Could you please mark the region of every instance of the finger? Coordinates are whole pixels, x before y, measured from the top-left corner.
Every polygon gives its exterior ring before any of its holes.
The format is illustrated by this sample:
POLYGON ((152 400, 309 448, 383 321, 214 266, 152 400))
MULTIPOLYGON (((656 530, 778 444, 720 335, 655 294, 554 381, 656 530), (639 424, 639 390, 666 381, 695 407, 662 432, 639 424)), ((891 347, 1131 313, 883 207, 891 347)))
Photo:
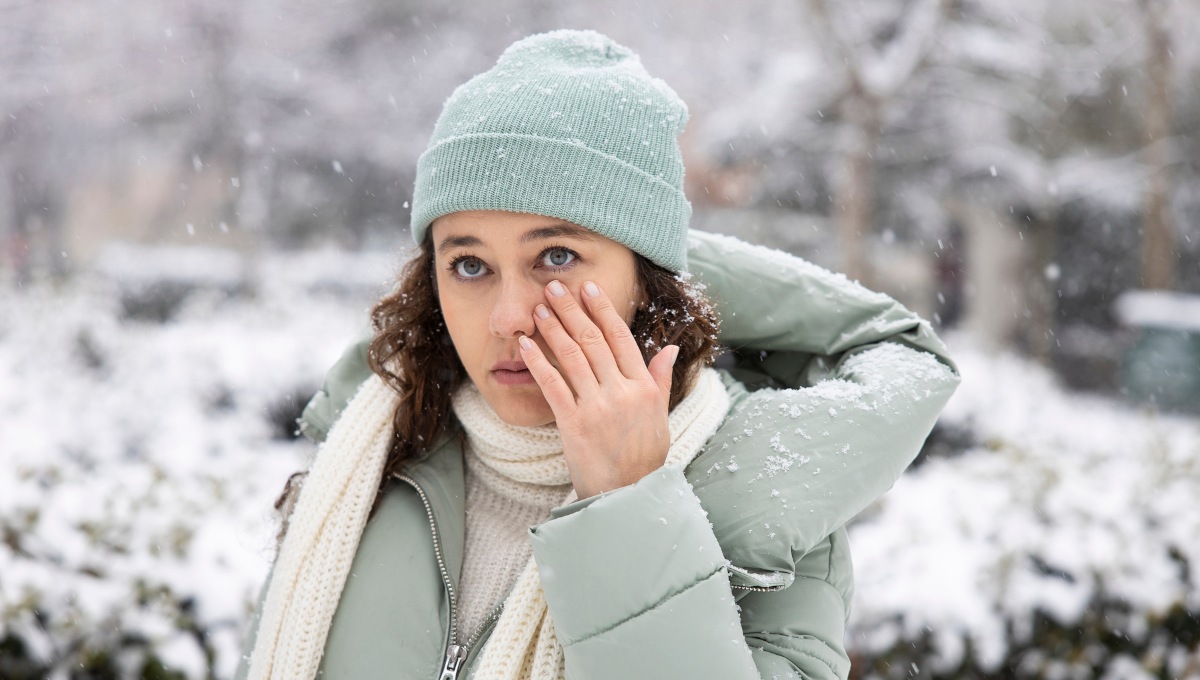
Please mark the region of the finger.
POLYGON ((677 360, 680 349, 678 345, 670 345, 657 353, 648 366, 648 371, 658 386, 661 393, 669 398, 673 377, 673 368, 677 360))
POLYGON ((646 375, 647 366, 629 326, 618 312, 604 290, 590 280, 581 287, 581 293, 590 314, 602 332, 619 369, 626 378, 632 379, 646 375))
POLYGON ((582 348, 569 334, 553 311, 545 305, 539 304, 535 308, 533 317, 538 331, 545 340, 550 350, 556 358, 564 376, 580 397, 589 396, 599 390, 599 382, 582 348))
POLYGON ((560 281, 553 281, 546 287, 546 296, 566 331, 582 350, 590 364, 596 378, 600 381, 604 381, 624 378, 603 331, 598 327, 579 304, 573 294, 560 281))
POLYGON ((576 406, 574 396, 562 376, 549 362, 538 345, 522 334, 518 339, 522 359, 538 385, 555 415, 557 420, 564 420, 573 413, 576 406))

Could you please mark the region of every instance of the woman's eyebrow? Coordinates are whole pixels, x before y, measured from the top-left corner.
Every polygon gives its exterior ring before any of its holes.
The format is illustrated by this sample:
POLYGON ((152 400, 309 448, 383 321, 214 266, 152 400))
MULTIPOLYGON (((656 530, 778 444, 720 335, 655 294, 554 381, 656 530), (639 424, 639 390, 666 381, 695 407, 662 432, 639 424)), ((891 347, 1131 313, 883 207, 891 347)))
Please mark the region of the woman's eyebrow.
POLYGON ((571 225, 557 225, 555 226, 533 229, 527 232, 520 238, 519 243, 524 244, 532 241, 566 237, 584 240, 594 240, 594 236, 592 232, 583 228, 571 225))
POLYGON ((438 252, 443 252, 448 249, 458 247, 475 247, 482 246, 483 242, 478 237, 466 235, 468 236, 451 236, 441 241, 437 248, 438 252))

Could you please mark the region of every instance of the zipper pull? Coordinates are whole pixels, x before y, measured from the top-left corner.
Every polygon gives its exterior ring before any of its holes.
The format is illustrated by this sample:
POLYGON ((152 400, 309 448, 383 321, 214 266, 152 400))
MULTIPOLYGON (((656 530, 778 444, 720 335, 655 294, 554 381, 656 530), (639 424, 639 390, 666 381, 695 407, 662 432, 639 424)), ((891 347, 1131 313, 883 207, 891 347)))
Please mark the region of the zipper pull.
POLYGON ((439 680, 456 680, 459 671, 467 656, 467 648, 457 645, 451 645, 447 650, 444 667, 439 680))

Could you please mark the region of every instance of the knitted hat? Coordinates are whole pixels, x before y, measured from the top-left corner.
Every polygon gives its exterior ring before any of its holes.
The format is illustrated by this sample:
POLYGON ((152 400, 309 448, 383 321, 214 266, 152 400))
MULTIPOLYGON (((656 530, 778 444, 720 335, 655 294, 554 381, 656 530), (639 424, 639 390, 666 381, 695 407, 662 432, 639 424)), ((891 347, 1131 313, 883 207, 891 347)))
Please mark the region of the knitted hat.
POLYGON ((465 210, 503 210, 555 217, 578 224, 614 240, 670 270, 686 269, 686 234, 691 208, 683 193, 684 168, 676 139, 688 120, 686 105, 663 81, 650 77, 633 51, 594 31, 561 30, 528 37, 511 45, 492 68, 457 88, 445 103, 427 150, 418 161, 411 219, 412 236, 420 244, 430 223, 439 216, 465 210))

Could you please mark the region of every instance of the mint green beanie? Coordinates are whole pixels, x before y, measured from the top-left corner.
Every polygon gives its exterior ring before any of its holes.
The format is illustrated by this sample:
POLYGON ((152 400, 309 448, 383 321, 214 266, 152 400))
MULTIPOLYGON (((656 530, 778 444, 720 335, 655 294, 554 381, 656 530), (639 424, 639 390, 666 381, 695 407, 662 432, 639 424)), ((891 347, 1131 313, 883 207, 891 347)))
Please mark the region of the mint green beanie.
POLYGON ((418 160, 411 221, 412 236, 420 244, 430 223, 439 216, 465 210, 499 210, 543 215, 573 222, 614 240, 671 271, 686 270, 687 227, 692 209, 683 192, 684 167, 676 139, 688 120, 686 105, 663 81, 650 77, 633 51, 594 31, 561 30, 527 37, 511 45, 492 68, 457 88, 445 103, 427 150, 418 160))

